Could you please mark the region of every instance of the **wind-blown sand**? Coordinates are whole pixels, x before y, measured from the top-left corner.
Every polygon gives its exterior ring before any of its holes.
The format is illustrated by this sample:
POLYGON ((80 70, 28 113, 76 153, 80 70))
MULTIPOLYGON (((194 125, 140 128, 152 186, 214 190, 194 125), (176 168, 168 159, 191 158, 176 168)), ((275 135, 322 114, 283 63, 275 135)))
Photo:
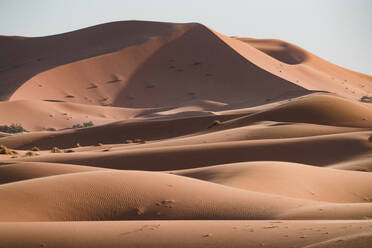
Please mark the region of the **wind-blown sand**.
POLYGON ((128 21, 104 24, 68 33, 45 37, 0 37, 0 44, 4 52, 0 58, 0 125, 20 124, 29 132, 14 134, 0 132, 0 144, 9 148, 0 157, 0 247, 301 247, 305 248, 346 247, 372 247, 372 104, 359 101, 361 97, 372 95, 372 77, 334 65, 295 45, 279 40, 266 40, 226 36, 197 23, 181 24, 128 21), (75 128, 71 126, 91 122, 93 127, 75 128))

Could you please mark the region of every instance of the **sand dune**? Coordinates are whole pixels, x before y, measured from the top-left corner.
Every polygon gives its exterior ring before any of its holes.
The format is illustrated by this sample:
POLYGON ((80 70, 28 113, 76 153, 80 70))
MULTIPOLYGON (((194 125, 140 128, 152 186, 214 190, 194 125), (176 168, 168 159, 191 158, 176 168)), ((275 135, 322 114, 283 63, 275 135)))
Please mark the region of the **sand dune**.
POLYGON ((33 161, 74 164, 95 166, 107 168, 138 170, 150 170, 154 171, 184 169, 228 163, 248 161, 281 161, 294 162, 320 166, 329 166, 336 163, 357 158, 361 159, 370 155, 372 144, 368 139, 372 132, 361 132, 359 133, 347 133, 310 137, 282 139, 252 140, 176 146, 165 147, 143 148, 141 144, 134 144, 132 149, 125 149, 126 146, 108 149, 104 148, 93 151, 57 154, 47 152, 38 156, 27 157, 22 156, 12 159, 14 161, 33 161))
POLYGON ((370 247, 372 207, 372 105, 360 97, 372 95, 372 77, 334 65, 295 45, 281 40, 228 37, 197 23, 178 24, 136 21, 125 21, 105 24, 53 36, 32 38, 0 36, 0 44, 4 51, 0 57, 0 127, 0 219, 0 247, 11 247, 248 247, 370 247), (21 124, 28 132, 13 134, 3 126, 21 124), (91 121, 95 126, 83 128, 71 127, 91 121))
MULTIPOLYGON (((332 92, 351 99, 358 100, 363 96, 371 94, 372 90, 371 81, 372 83, 372 76, 351 71, 328 62, 309 52, 297 46, 284 41, 272 39, 266 39, 235 38, 258 49, 273 59, 266 58, 261 60, 266 64, 270 64, 272 66, 266 66, 262 63, 260 64, 278 76, 279 75, 283 78, 309 90, 315 90, 332 92)), ((240 49, 244 54, 245 49, 240 49)), ((231 38, 228 42, 232 43, 231 38)))
POLYGON ((5 247, 44 246, 51 245, 55 247, 111 247, 116 246, 147 247, 151 246, 158 247, 226 247, 227 241, 231 247, 247 247, 247 243, 251 247, 272 247, 285 248, 293 246, 302 247, 307 247, 313 244, 317 247, 331 247, 335 244, 339 247, 358 247, 367 248, 371 240, 370 230, 371 221, 255 221, 129 221, 116 221, 112 222, 44 222, 22 223, 0 223, 0 236, 5 247), (19 239, 20 232, 23 238, 19 239), (361 246, 352 246, 356 244, 361 246))
POLYGON ((331 95, 315 94, 309 96, 303 97, 289 102, 265 111, 250 115, 246 117, 242 117, 240 121, 248 121, 248 122, 264 120, 293 122, 308 123, 326 125, 356 127, 372 127, 372 109, 355 102, 331 95))
POLYGON ((361 219, 372 214, 372 203, 349 203, 341 204, 309 201, 246 190, 242 190, 188 178, 155 172, 94 171, 54 176, 5 184, 0 186, 1 203, 0 220, 5 221, 70 221, 115 220, 189 219, 193 220, 204 219, 344 219, 361 219), (27 201, 27 208, 21 203, 27 201), (193 193, 198 191, 198 197, 193 193), (23 193, 17 195, 17 191, 23 193))
POLYGON ((1 93, 1 100, 8 99, 23 83, 35 75, 58 66, 72 62, 112 52, 145 42, 153 37, 169 34, 180 25, 168 23, 140 22, 131 21, 127 22, 116 22, 95 26, 72 32, 52 36, 31 38, 25 37, 18 37, 0 36, 0 43, 4 50, 1 59, 1 81, 3 86, 9 90, 1 93))
POLYGON ((70 128, 75 124, 80 124, 91 121, 95 124, 102 124, 120 120, 131 118, 142 112, 141 110, 109 107, 105 107, 84 105, 66 102, 52 102, 37 100, 22 100, 16 101, 0 102, 0 111, 5 114, 0 117, 0 124, 7 125, 14 123, 22 124, 25 129, 31 131, 38 131, 52 128, 57 129, 70 128), (34 117, 30 119, 29 114, 34 117))
POLYGON ((31 179, 51 176, 58 175, 74 173, 91 171, 104 170, 96 167, 83 166, 64 164, 48 163, 36 162, 38 163, 28 162, 20 162, 18 163, 11 163, 0 165, 0 184, 3 184, 15 182, 31 179))
POLYGON ((270 73, 235 52, 217 36, 207 28, 199 24, 186 24, 175 29, 171 34, 152 38, 144 43, 140 43, 114 53, 95 57, 62 66, 39 74, 23 84, 12 96, 10 100, 27 99, 50 99, 50 95, 57 99, 88 104, 111 105, 125 107, 155 107, 176 105, 196 99, 211 100, 226 103, 240 102, 250 97, 250 105, 264 104, 268 99, 279 99, 289 92, 294 92, 290 97, 306 94, 307 90, 270 73), (213 92, 209 90, 212 86, 215 90, 213 92))
POLYGON ((185 176, 234 187, 253 191, 286 196, 290 197, 329 202, 368 202, 372 201, 372 175, 368 173, 330 169, 285 162, 275 162, 266 161, 262 162, 250 162, 220 165, 208 167, 175 171, 170 172, 173 174, 185 176), (348 185, 347 190, 339 185, 348 185))
POLYGON ((119 220, 142 219, 271 219, 283 209, 299 207, 308 204, 307 201, 241 190, 210 183, 173 175, 151 172, 99 171, 101 172, 85 172, 55 176, 0 185, 1 202, 0 221, 48 221, 119 220), (200 193, 197 198, 194 194, 196 189, 200 193), (27 209, 23 206, 22 202, 27 202, 27 209), (24 192, 18 196, 16 192, 24 192))

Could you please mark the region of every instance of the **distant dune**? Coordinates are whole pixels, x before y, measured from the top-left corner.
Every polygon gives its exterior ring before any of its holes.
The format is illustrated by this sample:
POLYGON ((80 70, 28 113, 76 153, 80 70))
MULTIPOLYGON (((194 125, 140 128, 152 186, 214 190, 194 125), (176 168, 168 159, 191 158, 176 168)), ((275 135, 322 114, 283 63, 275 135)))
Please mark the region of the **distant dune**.
POLYGON ((372 77, 334 65, 295 45, 281 40, 228 37, 197 23, 178 24, 137 21, 124 21, 105 24, 57 35, 33 38, 0 36, 0 46, 3 51, 0 56, 0 161, 0 247, 283 247, 323 248, 328 247, 368 248, 372 244, 372 105, 360 98, 372 96, 372 77), (13 124, 28 131, 18 132, 13 124))

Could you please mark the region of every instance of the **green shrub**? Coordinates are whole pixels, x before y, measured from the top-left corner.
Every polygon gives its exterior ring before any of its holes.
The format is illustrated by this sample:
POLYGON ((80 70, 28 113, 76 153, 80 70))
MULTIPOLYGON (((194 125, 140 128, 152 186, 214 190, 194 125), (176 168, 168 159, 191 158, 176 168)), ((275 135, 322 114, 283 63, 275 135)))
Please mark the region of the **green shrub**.
POLYGON ((83 123, 83 127, 89 127, 94 126, 93 122, 91 121, 87 122, 85 122, 83 123))
POLYGON ((362 97, 361 97, 360 101, 363 102, 368 103, 372 103, 372 96, 364 96, 362 97))
POLYGON ((71 127, 75 129, 78 128, 84 128, 94 126, 94 123, 91 121, 87 122, 82 123, 84 124, 75 124, 71 127))
POLYGON ((0 132, 11 133, 15 133, 26 132, 28 131, 21 126, 23 125, 17 124, 11 124, 10 126, 6 125, 4 125, 0 126, 0 132))
POLYGON ((71 127, 75 129, 78 128, 82 128, 84 127, 80 124, 75 124, 71 127))

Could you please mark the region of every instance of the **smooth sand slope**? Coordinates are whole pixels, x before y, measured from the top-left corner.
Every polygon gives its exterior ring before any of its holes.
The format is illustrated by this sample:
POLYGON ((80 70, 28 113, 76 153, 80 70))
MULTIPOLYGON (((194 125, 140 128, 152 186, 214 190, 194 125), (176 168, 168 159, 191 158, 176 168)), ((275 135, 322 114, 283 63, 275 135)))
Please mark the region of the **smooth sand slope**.
MULTIPOLYGON (((305 88, 311 90, 329 91, 348 98, 359 100, 362 96, 372 94, 372 88, 371 84, 372 76, 351 71, 328 62, 309 52, 295 45, 284 41, 272 39, 235 38, 261 51, 274 59, 271 63, 273 67, 271 72, 281 76, 281 77, 305 88)), ((262 64, 266 68, 271 68, 266 66, 262 64)))
POLYGON ((0 247, 234 247, 370 248, 372 241, 372 108, 370 103, 360 101, 360 97, 372 95, 372 77, 338 67, 295 45, 275 39, 267 40, 226 36, 197 23, 182 24, 129 21, 104 24, 67 33, 44 37, 0 37, 0 86, 0 125, 20 124, 30 132, 11 134, 0 131, 0 243, 0 247), (85 122, 92 122, 95 126, 84 128, 71 128, 85 122))
POLYGON ((286 162, 270 161, 262 162, 249 162, 220 165, 193 169, 173 171, 172 174, 180 175, 195 178, 229 186, 254 191, 305 199, 330 202, 368 202, 372 201, 372 175, 368 173, 329 169, 286 162), (347 189, 341 185, 348 185, 347 189))
POLYGON ((56 222, 0 223, 0 237, 4 246, 9 247, 22 247, 26 246, 33 247, 47 246, 60 247, 116 247, 120 246, 133 247, 231 247, 274 247, 278 248, 299 247, 333 247, 352 247, 369 248, 372 241, 371 230, 371 221, 129 221, 114 221, 112 222, 56 222), (18 237, 22 232, 22 240, 18 237))
POLYGON ((5 221, 74 221, 107 220, 176 219, 212 219, 216 220, 227 219, 361 219, 372 214, 372 203, 350 203, 346 204, 309 201, 247 190, 243 190, 179 176, 153 172, 103 171, 91 171, 49 177, 4 184, 0 186, 1 203, 0 220, 5 221), (22 205, 26 201, 28 206, 22 205), (198 196, 194 195, 197 190, 198 196))

